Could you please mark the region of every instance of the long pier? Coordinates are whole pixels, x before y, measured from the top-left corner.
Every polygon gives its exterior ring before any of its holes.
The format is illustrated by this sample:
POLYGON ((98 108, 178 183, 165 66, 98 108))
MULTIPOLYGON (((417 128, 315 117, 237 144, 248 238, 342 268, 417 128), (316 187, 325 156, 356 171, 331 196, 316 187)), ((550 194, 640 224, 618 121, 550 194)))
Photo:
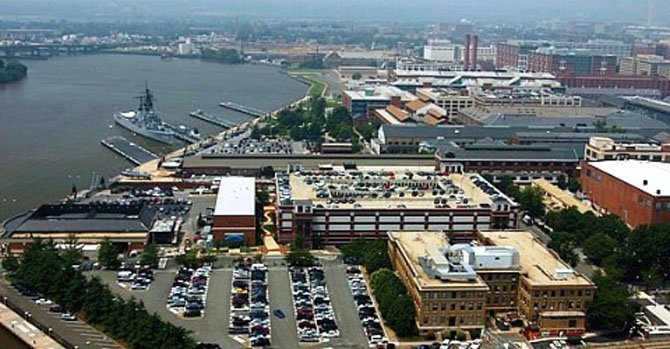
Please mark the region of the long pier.
POLYGON ((110 149, 136 165, 140 165, 142 164, 158 158, 157 155, 142 147, 136 144, 131 142, 125 138, 120 136, 113 136, 100 141, 104 146, 110 149))
POLYGON ((188 114, 193 117, 227 129, 231 128, 236 126, 236 124, 207 113, 199 109, 188 114))
POLYGON ((236 111, 245 114, 255 117, 263 117, 269 114, 265 111, 252 107, 241 105, 234 102, 226 101, 228 102, 223 102, 219 104, 221 107, 236 111))

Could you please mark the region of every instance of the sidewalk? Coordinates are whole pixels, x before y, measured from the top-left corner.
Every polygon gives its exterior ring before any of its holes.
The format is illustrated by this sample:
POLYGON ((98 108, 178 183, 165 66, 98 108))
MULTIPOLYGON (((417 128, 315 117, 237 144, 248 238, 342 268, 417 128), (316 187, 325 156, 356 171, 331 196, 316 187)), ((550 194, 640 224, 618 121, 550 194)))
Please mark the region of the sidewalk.
POLYGON ((43 332, 27 321, 23 319, 20 315, 10 309, 3 304, 0 304, 0 323, 6 328, 23 341, 34 348, 41 349, 58 349, 65 348, 43 332))

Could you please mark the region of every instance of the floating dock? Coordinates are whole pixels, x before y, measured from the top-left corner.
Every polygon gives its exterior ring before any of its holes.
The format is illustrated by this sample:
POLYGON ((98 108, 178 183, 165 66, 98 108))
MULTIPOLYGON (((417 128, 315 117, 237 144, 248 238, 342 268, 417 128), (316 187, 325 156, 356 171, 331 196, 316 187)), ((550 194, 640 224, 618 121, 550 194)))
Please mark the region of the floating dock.
POLYGON ((238 104, 237 103, 228 101, 229 102, 224 102, 220 103, 221 107, 236 111, 245 114, 255 117, 263 117, 268 114, 267 112, 259 109, 238 104))
POLYGON ((199 109, 188 114, 193 117, 227 129, 237 126, 235 123, 228 121, 207 113, 199 109))
POLYGON ((102 140, 101 143, 105 146, 136 165, 140 165, 142 164, 158 158, 157 155, 142 147, 120 136, 114 136, 102 140))

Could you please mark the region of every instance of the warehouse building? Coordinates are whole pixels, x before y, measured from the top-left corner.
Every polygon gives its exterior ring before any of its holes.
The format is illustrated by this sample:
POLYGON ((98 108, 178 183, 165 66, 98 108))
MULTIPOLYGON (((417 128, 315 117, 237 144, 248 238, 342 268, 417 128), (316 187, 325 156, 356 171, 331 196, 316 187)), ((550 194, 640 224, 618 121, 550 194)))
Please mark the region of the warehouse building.
POLYGON ((586 162, 582 164, 580 180, 583 192, 600 212, 606 214, 615 214, 632 227, 648 224, 666 222, 670 222, 670 170, 670 164, 661 162, 654 162, 639 160, 627 160, 625 161, 608 161, 586 162))
POLYGON ((95 245, 107 239, 126 250, 143 250, 148 242, 172 240, 172 226, 168 229, 163 229, 166 223, 158 220, 156 210, 144 204, 134 205, 108 204, 45 204, 32 211, 15 217, 5 222, 3 238, 5 238, 8 248, 8 252, 21 253, 35 238, 52 239, 57 243, 62 243, 75 237, 79 244, 90 245, 95 245), (156 224, 155 235, 151 232, 156 224))
POLYGON ((221 177, 216 203, 213 215, 213 221, 212 232, 214 240, 223 239, 230 241, 234 240, 240 243, 244 243, 249 246, 255 245, 255 226, 256 222, 255 199, 255 179, 252 177, 221 177))

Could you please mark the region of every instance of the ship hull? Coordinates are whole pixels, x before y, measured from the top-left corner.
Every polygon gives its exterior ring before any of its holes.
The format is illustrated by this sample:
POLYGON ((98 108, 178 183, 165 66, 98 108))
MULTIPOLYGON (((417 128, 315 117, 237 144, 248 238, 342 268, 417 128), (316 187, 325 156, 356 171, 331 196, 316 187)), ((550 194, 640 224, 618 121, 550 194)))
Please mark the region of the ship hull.
POLYGON ((176 139, 172 132, 165 132, 145 129, 138 126, 129 120, 115 112, 114 116, 115 122, 120 126, 136 134, 150 139, 161 143, 170 145, 175 143, 176 139))

